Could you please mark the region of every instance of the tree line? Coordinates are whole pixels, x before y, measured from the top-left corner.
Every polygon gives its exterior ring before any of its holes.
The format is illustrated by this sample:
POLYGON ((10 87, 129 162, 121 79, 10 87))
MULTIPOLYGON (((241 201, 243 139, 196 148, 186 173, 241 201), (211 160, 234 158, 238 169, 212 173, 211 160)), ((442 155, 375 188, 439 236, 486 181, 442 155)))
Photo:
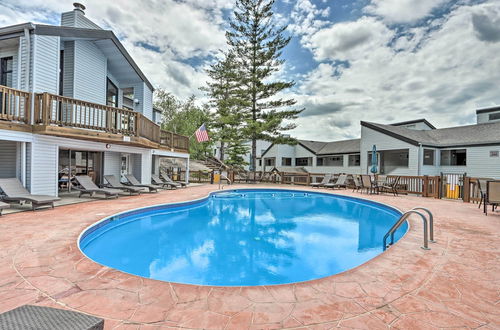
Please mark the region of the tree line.
MULTIPOLYGON (((202 89, 210 100, 202 106, 197 106, 193 97, 184 102, 179 101, 171 94, 162 90, 157 91, 155 106, 163 111, 163 128, 184 135, 191 136, 202 123, 206 123, 211 140, 220 142, 221 157, 226 163, 238 166, 246 165, 243 156, 251 149, 250 168, 256 170, 256 140, 265 140, 274 143, 295 144, 295 140, 284 133, 296 127, 294 121, 303 109, 295 109, 296 100, 280 96, 282 92, 294 86, 296 82, 279 79, 278 74, 283 68, 282 52, 290 41, 290 36, 286 36, 286 26, 279 26, 274 19, 273 7, 275 0, 236 0, 235 8, 226 33, 228 49, 220 54, 218 61, 211 65, 207 72, 210 79, 202 89)), ((191 157, 201 159, 212 153, 212 145, 208 143, 197 143, 191 139, 190 148, 191 157)))

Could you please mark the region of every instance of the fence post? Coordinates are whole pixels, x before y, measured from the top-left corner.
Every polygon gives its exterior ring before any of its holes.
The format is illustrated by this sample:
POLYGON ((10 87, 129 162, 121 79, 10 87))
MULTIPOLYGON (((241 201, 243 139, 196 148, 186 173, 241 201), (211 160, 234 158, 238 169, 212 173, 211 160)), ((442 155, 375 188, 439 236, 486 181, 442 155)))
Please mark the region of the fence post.
POLYGON ((463 185, 463 202, 468 203, 470 203, 470 177, 465 176, 464 178, 463 185))
POLYGON ((429 184, 429 180, 427 175, 423 176, 423 182, 422 193, 422 197, 428 197, 429 193, 429 189, 428 188, 429 184))
POLYGON ((306 184, 309 186, 311 182, 311 175, 309 172, 307 175, 307 179, 306 184))

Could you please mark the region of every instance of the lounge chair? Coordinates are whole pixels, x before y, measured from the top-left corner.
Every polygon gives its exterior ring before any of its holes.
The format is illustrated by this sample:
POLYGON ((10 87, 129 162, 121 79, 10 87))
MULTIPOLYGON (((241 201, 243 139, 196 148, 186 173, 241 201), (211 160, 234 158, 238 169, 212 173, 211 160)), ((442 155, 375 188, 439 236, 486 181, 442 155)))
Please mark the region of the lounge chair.
POLYGON ((151 176, 152 182, 153 184, 161 186, 163 188, 165 188, 165 186, 175 189, 179 187, 181 187, 181 185, 174 182, 175 183, 164 182, 163 179, 162 181, 158 175, 156 175, 152 174, 151 176))
POLYGON ((378 185, 378 191, 382 192, 383 191, 391 193, 393 193, 394 197, 398 195, 397 188, 398 185, 400 180, 400 176, 399 176, 395 178, 395 180, 390 183, 386 180, 384 184, 378 185))
POLYGON ((178 182, 174 181, 165 173, 161 173, 160 175, 163 180, 167 183, 176 184, 178 188, 179 187, 186 187, 187 185, 187 183, 183 182, 178 182))
POLYGON ((318 187, 318 188, 323 186, 331 181, 333 175, 331 174, 326 174, 321 182, 314 182, 310 183, 310 186, 313 187, 318 187))
POLYGON ((3 209, 9 208, 10 206, 9 204, 2 202, 0 202, 0 217, 2 214, 3 209))
POLYGON ((346 182, 347 176, 346 174, 341 174, 335 183, 328 183, 324 184, 324 187, 327 188, 333 188, 331 189, 340 188, 347 188, 346 182))
POLYGON ((104 194, 106 198, 111 197, 117 198, 119 194, 123 191, 121 190, 109 188, 99 188, 92 180, 89 176, 85 175, 78 175, 80 176, 75 176, 75 180, 79 183, 79 187, 75 186, 74 189, 79 191, 79 197, 85 194, 89 194, 92 197, 95 193, 100 193, 104 194))
POLYGON ((160 185, 148 184, 141 184, 133 175, 129 174, 127 175, 125 175, 125 177, 132 186, 137 187, 141 187, 149 189, 149 192, 158 192, 158 190, 162 188, 160 185))
POLYGON ((487 206, 490 205, 492 206, 492 211, 496 211, 495 210, 500 204, 500 180, 496 180, 494 181, 487 181, 486 186, 486 192, 484 202, 484 212, 487 216, 487 206))
POLYGON ((364 189, 366 189, 367 193, 371 194, 378 193, 378 188, 376 184, 374 183, 369 175, 361 175, 362 184, 364 189))
POLYGON ((355 191, 359 191, 363 189, 363 184, 362 186, 361 181, 359 175, 353 175, 353 177, 354 187, 353 192, 355 191))
POLYGON ((4 178, 0 180, 0 189, 4 192, 3 200, 9 202, 31 202, 33 210, 41 206, 45 206, 49 205, 54 209, 54 202, 61 199, 53 196, 43 195, 36 195, 30 194, 17 178, 4 178))
POLYGON ((478 185, 480 196, 480 202, 478 208, 482 208, 481 207, 484 202, 486 194, 487 182, 489 180, 494 180, 492 179, 478 179, 478 185))
POLYGON ((135 193, 136 194, 140 194, 144 189, 143 187, 139 187, 129 186, 123 184, 113 175, 105 175, 104 178, 107 181, 111 188, 119 189, 124 191, 128 191, 131 195, 135 193))

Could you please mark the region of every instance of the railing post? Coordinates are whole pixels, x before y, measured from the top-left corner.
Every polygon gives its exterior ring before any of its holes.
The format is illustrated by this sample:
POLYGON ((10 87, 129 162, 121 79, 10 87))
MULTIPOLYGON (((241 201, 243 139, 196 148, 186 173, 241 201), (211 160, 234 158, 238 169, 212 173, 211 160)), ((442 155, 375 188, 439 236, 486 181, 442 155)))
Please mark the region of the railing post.
POLYGON ((429 193, 429 189, 428 188, 429 184, 429 180, 427 175, 425 175, 422 180, 423 184, 422 191, 422 197, 428 197, 429 193))
POLYGON ((44 125, 48 125, 49 124, 50 116, 50 95, 46 92, 43 93, 42 106, 42 121, 44 125))
POLYGON ((470 177, 465 176, 464 178, 463 185, 463 202, 468 203, 470 203, 470 177))
POLYGON ((33 96, 30 92, 29 94, 25 95, 25 106, 24 110, 25 122, 27 124, 31 124, 31 100, 33 96))

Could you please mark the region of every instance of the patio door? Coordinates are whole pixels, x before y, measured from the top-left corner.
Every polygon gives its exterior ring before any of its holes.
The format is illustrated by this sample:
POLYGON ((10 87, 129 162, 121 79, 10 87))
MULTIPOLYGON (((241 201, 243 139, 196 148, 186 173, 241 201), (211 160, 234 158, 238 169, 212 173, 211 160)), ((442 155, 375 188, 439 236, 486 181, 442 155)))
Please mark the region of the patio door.
POLYGON ((59 190, 65 191, 63 190, 71 191, 71 188, 74 183, 75 176, 80 175, 88 175, 98 186, 102 181, 102 152, 86 151, 63 149, 59 149, 59 155, 58 184, 59 190))

